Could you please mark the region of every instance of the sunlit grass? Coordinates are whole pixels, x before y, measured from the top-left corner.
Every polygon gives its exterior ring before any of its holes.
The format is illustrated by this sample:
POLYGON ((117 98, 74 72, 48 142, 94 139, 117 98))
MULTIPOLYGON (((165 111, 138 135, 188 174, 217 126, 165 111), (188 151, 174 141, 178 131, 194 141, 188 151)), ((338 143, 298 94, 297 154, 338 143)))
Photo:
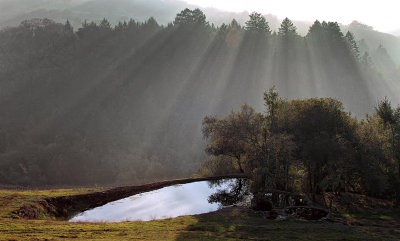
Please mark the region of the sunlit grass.
POLYGON ((34 220, 26 220, 15 217, 9 214, 19 207, 37 201, 46 197, 51 197, 80 194, 104 190, 100 188, 92 189, 68 189, 36 191, 22 191, 0 190, 0 240, 85 240, 236 240, 240 239, 249 240, 399 240, 400 232, 397 232, 395 226, 399 219, 396 212, 390 211, 377 215, 344 213, 340 215, 346 219, 370 218, 364 225, 372 221, 372 226, 353 226, 345 225, 339 222, 332 223, 326 222, 308 222, 291 220, 287 221, 271 221, 244 209, 226 209, 219 212, 201 215, 180 217, 172 219, 143 222, 99 223, 71 223, 54 219, 34 220), (380 224, 379 228, 374 227, 380 224))

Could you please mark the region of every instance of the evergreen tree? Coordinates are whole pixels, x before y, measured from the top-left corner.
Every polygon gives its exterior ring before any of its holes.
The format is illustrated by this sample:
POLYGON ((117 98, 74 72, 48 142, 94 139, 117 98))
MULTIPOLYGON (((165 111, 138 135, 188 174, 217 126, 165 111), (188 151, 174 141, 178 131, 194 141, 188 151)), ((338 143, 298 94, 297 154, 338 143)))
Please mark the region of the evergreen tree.
POLYGON ((309 29, 308 34, 307 32, 307 37, 310 37, 314 38, 318 36, 321 36, 323 32, 323 28, 321 23, 320 23, 317 19, 309 29))
POLYGON ((229 25, 230 28, 235 29, 241 29, 242 28, 240 24, 238 23, 236 19, 233 19, 229 25))
POLYGON ((296 36, 297 36, 296 28, 290 19, 286 18, 285 18, 282 22, 278 32, 278 36, 280 36, 284 38, 290 38, 296 36))
POLYGON ((106 19, 105 18, 100 22, 99 27, 104 30, 111 30, 111 26, 110 22, 106 19))
POLYGON ((151 17, 144 23, 144 25, 149 27, 152 28, 158 28, 159 26, 159 25, 155 18, 151 17))
POLYGON ((399 144, 400 138, 400 106, 396 109, 392 107, 391 103, 386 97, 385 99, 379 102, 378 107, 376 107, 376 112, 378 115, 389 128, 390 129, 391 137, 391 154, 392 160, 396 160, 398 163, 398 174, 400 178, 400 159, 397 158, 400 156, 400 142, 399 144))
POLYGON ((74 32, 73 29, 73 28, 70 23, 69 20, 67 20, 64 26, 64 32, 70 34, 74 32))
POLYGON ((373 65, 372 59, 369 54, 368 52, 365 52, 361 58, 361 61, 360 61, 363 66, 368 67, 372 67, 373 65))
POLYGON ((201 10, 197 8, 193 10, 187 8, 185 9, 176 15, 174 22, 175 25, 195 25, 204 26, 207 24, 205 15, 201 10))
POLYGON ((349 30, 346 34, 345 38, 346 38, 348 48, 349 48, 352 53, 354 57, 358 59, 360 56, 359 48, 356 41, 355 42, 354 36, 349 30))
POLYGON ((251 18, 245 23, 246 27, 245 27, 247 31, 257 33, 262 33, 270 36, 271 32, 270 28, 266 19, 262 14, 255 12, 254 12, 248 16, 251 18))
POLYGON ((327 36, 328 34, 328 39, 334 46, 340 48, 342 51, 343 44, 345 43, 345 39, 340 27, 337 22, 329 22, 324 26, 323 24, 323 26, 326 30, 327 36))

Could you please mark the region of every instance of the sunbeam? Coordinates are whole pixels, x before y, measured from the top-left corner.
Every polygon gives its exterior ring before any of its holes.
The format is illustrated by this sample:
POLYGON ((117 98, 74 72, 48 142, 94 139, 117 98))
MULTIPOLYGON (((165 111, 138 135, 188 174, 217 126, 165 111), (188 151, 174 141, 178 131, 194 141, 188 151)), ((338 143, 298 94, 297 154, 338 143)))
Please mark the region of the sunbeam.
MULTIPOLYGON (((373 111, 377 101, 387 96, 395 103, 399 103, 396 64, 382 45, 373 50, 374 42, 367 39, 364 44, 372 47, 362 46, 335 22, 315 22, 306 36, 299 34, 297 27, 290 19, 284 19, 276 29, 271 29, 266 17, 257 13, 251 14, 243 25, 232 19, 229 24, 212 25, 200 9, 185 9, 176 15, 174 22, 160 26, 153 17, 144 22, 121 22, 114 26, 105 19, 95 22, 87 22, 74 33, 70 23, 59 24, 49 20, 32 20, 0 32, 2 92, 0 96, 3 119, 0 123, 0 150, 4 151, 3 160, 10 173, 27 177, 18 181, 34 180, 39 183, 58 182, 63 184, 127 183, 191 175, 205 157, 202 130, 203 117, 211 115, 219 117, 239 109, 245 103, 261 113, 267 112, 262 93, 274 85, 284 99, 303 99, 315 97, 333 97, 341 101, 347 110, 359 118, 373 111), (65 175, 68 171, 82 174, 77 180, 75 175, 65 175), (43 179, 35 180, 34 175, 44 175, 43 179)), ((353 24, 352 29, 359 26, 358 35, 365 26, 353 24)), ((0 172, 0 176, 8 180, 10 176, 0 172)))

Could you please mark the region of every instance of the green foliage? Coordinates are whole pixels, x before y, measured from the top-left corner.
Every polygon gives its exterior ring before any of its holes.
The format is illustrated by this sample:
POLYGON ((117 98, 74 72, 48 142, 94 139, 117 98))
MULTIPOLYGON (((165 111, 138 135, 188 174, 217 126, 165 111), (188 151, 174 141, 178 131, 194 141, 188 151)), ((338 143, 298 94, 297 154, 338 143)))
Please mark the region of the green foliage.
POLYGON ((390 101, 386 98, 384 100, 380 101, 377 108, 376 107, 376 111, 379 117, 383 120, 385 124, 394 125, 400 121, 399 115, 398 111, 394 110, 391 105, 390 101))
MULTIPOLYGON (((264 93, 265 106, 267 111, 265 115, 256 112, 250 107, 245 104, 240 112, 232 112, 228 117, 221 119, 213 117, 206 117, 203 122, 203 134, 209 141, 206 151, 213 156, 213 168, 220 168, 216 163, 228 160, 236 161, 239 170, 252 176, 254 192, 275 189, 296 191, 300 182, 302 191, 314 195, 329 191, 337 193, 349 191, 389 198, 398 198, 399 190, 397 186, 400 179, 396 175, 395 159, 391 157, 391 152, 398 153, 398 111, 393 109, 387 99, 383 100, 378 106, 376 115, 370 116, 359 122, 346 111, 340 101, 330 98, 315 98, 300 100, 285 100, 281 99, 274 87, 264 93)), ((223 173, 225 169, 221 168, 218 173, 223 173)))
POLYGON ((321 23, 320 23, 317 19, 309 29, 308 34, 307 32, 307 37, 312 37, 318 35, 320 35, 323 31, 323 27, 321 23))
MULTIPOLYGON (((111 184, 139 182, 192 175, 204 157, 201 147, 203 143, 197 131, 201 125, 200 113, 221 113, 244 102, 254 104, 259 98, 255 93, 267 83, 275 84, 284 96, 291 98, 320 92, 327 96, 338 96, 348 108, 360 115, 370 110, 369 106, 375 102, 375 96, 370 95, 370 83, 383 87, 384 79, 373 68, 362 68, 349 49, 348 41, 335 23, 317 22, 310 28, 309 36, 304 38, 295 34, 295 26, 287 19, 283 22, 281 34, 271 35, 267 20, 259 13, 251 14, 245 28, 236 21, 218 27, 208 24, 202 11, 185 9, 177 15, 176 22, 161 27, 153 17, 141 23, 132 19, 121 22, 113 27, 106 18, 96 22, 85 22, 74 32, 69 21, 63 24, 47 19, 33 19, 22 22, 20 26, 0 30, 0 108, 2 115, 0 122, 0 179, 2 183, 20 185, 93 185, 103 183, 111 184), (294 34, 296 38, 284 39, 282 34, 294 34)), ((292 145, 294 134, 279 130, 280 118, 284 102, 272 92, 266 94, 266 111, 247 125, 258 130, 255 141, 241 140, 242 136, 234 136, 239 143, 247 143, 240 160, 243 171, 259 173, 264 182, 284 189, 300 183, 297 179, 291 180, 298 170, 304 171, 303 163, 296 159, 296 145, 292 145), (290 156, 286 165, 284 156, 290 156), (285 142, 290 150, 284 150, 285 142)), ((323 175, 324 189, 336 180, 335 175, 323 175)), ((218 147, 227 147, 241 151, 239 147, 229 142, 218 147)), ((232 167, 241 170, 234 157, 232 167)), ((385 51, 379 47, 379 54, 384 59, 385 51)), ((335 169, 335 165, 325 165, 330 169, 335 169)), ((347 139, 340 136, 335 142, 347 139)), ((373 57, 378 53, 371 52, 373 57)))
POLYGON ((360 57, 360 53, 359 48, 356 41, 355 42, 354 35, 349 31, 348 31, 345 36, 347 43, 348 47, 354 56, 354 57, 358 59, 360 57))
POLYGON ((246 105, 243 105, 239 113, 232 112, 227 118, 219 120, 214 117, 205 117, 203 121, 203 135, 210 140, 210 144, 206 148, 206 153, 216 156, 223 155, 234 159, 239 170, 242 174, 250 165, 249 161, 251 150, 259 148, 258 138, 259 140, 259 131, 263 124, 263 120, 262 116, 254 111, 254 109, 246 105))
POLYGON ((197 8, 193 10, 187 8, 177 14, 175 19, 174 22, 175 25, 195 25, 204 26, 207 24, 205 15, 201 10, 197 8))
POLYGON ((385 192, 388 187, 387 167, 388 167, 390 156, 390 144, 389 132, 384 126, 382 120, 376 115, 371 116, 367 116, 365 120, 361 121, 357 133, 359 140, 359 159, 356 163, 358 166, 358 172, 354 173, 359 177, 359 187, 354 187, 355 191, 364 192, 369 193, 367 194, 378 196, 385 192))
MULTIPOLYGON (((207 153, 224 160, 231 158, 238 171, 253 175, 257 185, 262 189, 275 188, 289 189, 289 169, 292 152, 294 148, 290 135, 282 134, 272 134, 269 129, 266 119, 272 118, 266 118, 259 113, 256 113, 251 107, 244 105, 240 112, 233 112, 227 117, 223 119, 217 119, 214 117, 206 117, 203 122, 203 136, 209 140, 206 150, 207 153)), ((271 89, 272 96, 275 92, 271 89)), ((267 99, 270 99, 267 93, 266 92, 267 99)), ((276 96, 271 98, 278 98, 276 96)))
POLYGON ((276 129, 276 121, 278 113, 280 106, 283 102, 283 101, 279 96, 278 92, 276 90, 275 86, 271 87, 268 92, 264 92, 264 97, 263 95, 264 100, 264 104, 267 110, 267 114, 266 117, 268 121, 270 126, 270 130, 272 131, 276 129))
POLYGON ((286 102, 282 108, 279 121, 281 131, 285 131, 292 134, 298 149, 296 153, 296 159, 301 160, 308 174, 307 178, 304 183, 310 193, 319 193, 323 190, 329 189, 334 191, 341 188, 340 186, 342 182, 338 173, 330 175, 332 172, 336 172, 341 163, 340 161, 345 155, 346 146, 350 145, 353 132, 351 125, 351 119, 348 113, 344 113, 342 104, 338 101, 334 99, 319 99, 315 98, 304 100, 295 100, 286 102))
POLYGON ((266 19, 261 13, 254 12, 249 15, 249 19, 250 18, 246 23, 246 30, 250 32, 257 33, 259 33, 269 35, 271 32, 270 28, 266 19))
POLYGON ((387 129, 390 130, 390 147, 391 153, 390 158, 390 162, 385 165, 390 171, 386 171, 388 172, 390 181, 389 181, 391 188, 394 192, 393 197, 394 195, 399 202, 400 200, 400 190, 398 184, 400 180, 400 106, 396 108, 393 108, 390 101, 386 97, 384 100, 380 101, 376 109, 377 116, 379 116, 382 121, 387 129), (394 170, 396 169, 394 164, 397 163, 397 176, 399 177, 394 177, 394 170))
POLYGON ((280 28, 279 26, 278 35, 284 38, 288 38, 293 37, 297 35, 296 28, 291 20, 287 18, 285 18, 282 22, 280 28))

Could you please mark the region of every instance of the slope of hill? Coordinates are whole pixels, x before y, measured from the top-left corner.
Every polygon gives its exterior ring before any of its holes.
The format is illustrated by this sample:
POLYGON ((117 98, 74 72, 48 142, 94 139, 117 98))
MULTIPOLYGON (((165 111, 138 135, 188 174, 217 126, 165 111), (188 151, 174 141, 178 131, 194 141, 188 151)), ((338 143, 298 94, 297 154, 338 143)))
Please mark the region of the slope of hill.
MULTIPOLYGON (((81 4, 85 1, 89 0, 28 0, 1 0, 0 3, 1 14, 0 15, 0 27, 3 28, 7 26, 13 26, 18 25, 21 21, 26 20, 32 17, 47 17, 42 14, 47 14, 47 10, 52 10, 57 12, 57 15, 48 15, 54 17, 61 13, 65 10, 81 4)), ((57 17, 54 19, 61 19, 63 18, 57 17)))
MULTIPOLYGON (((17 26, 24 20, 36 18, 48 18, 63 23, 68 19, 76 30, 80 28, 85 20, 99 22, 104 18, 106 18, 114 25, 121 21, 127 21, 132 18, 138 21, 145 21, 151 17, 156 17, 159 23, 165 25, 173 21, 176 13, 185 8, 196 8, 196 6, 188 4, 180 0, 151 0, 147 1, 137 0, 119 0, 115 1, 99 0, 56 0, 52 1, 46 0, 2 0, 0 3, 0 8, 5 10, 4 14, 0 15, 0 29, 9 26, 17 26)), ((349 25, 342 25, 342 30, 345 32, 349 30, 354 33, 357 40, 365 40, 368 52, 373 53, 381 44, 385 48, 397 66, 400 65, 400 39, 392 35, 375 31, 370 27, 355 21, 349 25)), ((212 8, 202 8, 208 17, 209 21, 217 25, 224 23, 229 23, 232 19, 236 19, 242 26, 248 19, 249 13, 245 12, 240 13, 228 12, 212 8)), ((294 20, 298 33, 302 35, 306 35, 312 22, 298 21, 294 20)), ((282 20, 271 14, 266 14, 266 18, 272 30, 276 32, 282 20)))
POLYGON ((396 64, 398 67, 400 64, 400 38, 397 37, 390 34, 380 32, 376 31, 371 27, 360 23, 354 20, 350 25, 343 27, 343 31, 350 31, 355 34, 357 40, 365 40, 366 45, 363 50, 371 53, 376 51, 381 44, 388 52, 388 53, 396 64))
MULTIPOLYGON (((332 97, 340 99, 348 110, 360 116, 373 110, 377 100, 387 96, 397 105, 399 85, 394 79, 386 79, 366 63, 361 63, 351 53, 337 24, 331 23, 321 32, 307 38, 296 35, 290 37, 290 44, 276 34, 266 38, 261 35, 254 35, 232 22, 227 29, 210 28, 207 24, 179 28, 175 26, 161 27, 153 20, 143 24, 134 22, 114 28, 105 20, 99 25, 89 24, 74 34, 70 26, 47 21, 34 21, 0 32, 0 76, 1 80, 0 107, 2 115, 0 122, 0 180, 5 184, 38 185, 120 183, 188 176, 193 173, 204 155, 201 128, 202 117, 215 114, 223 115, 247 102, 259 111, 263 111, 262 92, 275 84, 282 96, 289 98, 332 97)), ((380 50, 382 63, 388 62, 384 51, 380 50)))
MULTIPOLYGON (((16 1, 4 0, 5 2, 0 2, 0 8, 8 9, 7 14, 0 17, 0 29, 9 26, 17 26, 21 21, 34 18, 47 18, 55 20, 58 22, 65 22, 68 18, 75 28, 80 28, 84 20, 93 21, 99 21, 106 17, 113 25, 120 21, 127 21, 132 18, 138 21, 144 21, 151 17, 156 17, 158 22, 165 25, 173 21, 176 13, 185 8, 194 8, 198 7, 179 0, 151 0, 147 1, 137 0, 119 0, 115 1, 97 0, 86 0, 82 1, 76 0, 58 0, 54 1, 38 0, 34 0, 26 2, 23 0, 16 1)), ((232 19, 236 19, 239 23, 243 24, 247 21, 249 13, 245 12, 240 13, 228 12, 212 8, 202 8, 211 22, 217 25, 230 22, 232 19)), ((272 30, 277 30, 281 20, 271 14, 266 15, 272 30)), ((298 28, 299 33, 304 34, 306 33, 311 23, 300 21, 295 21, 298 28)))

